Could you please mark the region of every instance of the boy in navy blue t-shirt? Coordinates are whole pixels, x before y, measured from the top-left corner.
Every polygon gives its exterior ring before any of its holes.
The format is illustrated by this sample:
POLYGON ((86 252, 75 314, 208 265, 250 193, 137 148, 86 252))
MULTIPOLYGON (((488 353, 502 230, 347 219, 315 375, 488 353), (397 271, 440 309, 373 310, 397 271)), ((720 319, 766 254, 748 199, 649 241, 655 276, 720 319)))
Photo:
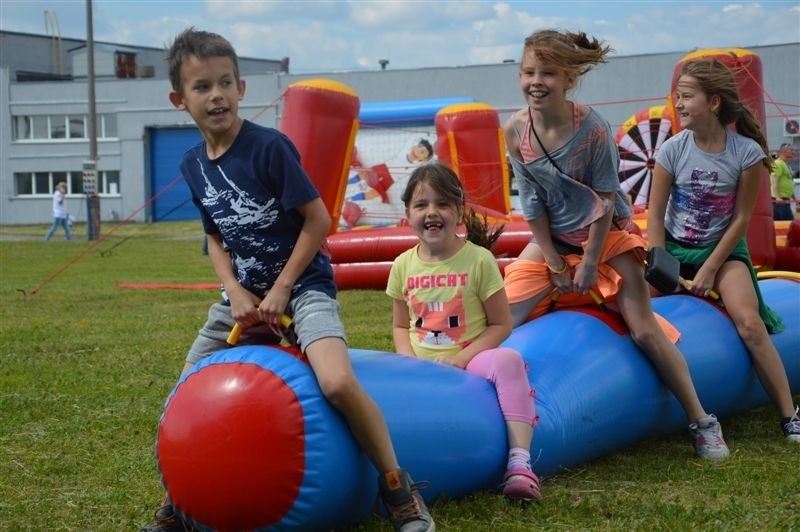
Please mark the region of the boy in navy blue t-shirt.
MULTIPOLYGON (((422 499, 407 472, 399 467, 384 419, 378 407, 359 384, 351 367, 330 261, 320 251, 331 226, 331 218, 318 193, 301 166, 299 156, 291 141, 278 131, 248 122, 238 116, 238 104, 245 94, 245 82, 239 78, 238 63, 234 48, 222 36, 189 28, 175 39, 168 54, 171 85, 170 103, 191 115, 205 139, 185 153, 180 168, 202 217, 211 263, 223 286, 223 302, 212 305, 207 320, 190 349, 184 372, 203 358, 227 347, 226 339, 236 322, 244 328, 241 344, 274 342, 273 326, 278 327, 283 313, 291 315, 299 347, 304 351, 327 400, 343 415, 357 442, 379 472, 379 489, 397 531, 430 531, 436 528, 422 499)), ((156 515, 156 521, 144 530, 167 530, 180 523, 168 499, 156 515)))

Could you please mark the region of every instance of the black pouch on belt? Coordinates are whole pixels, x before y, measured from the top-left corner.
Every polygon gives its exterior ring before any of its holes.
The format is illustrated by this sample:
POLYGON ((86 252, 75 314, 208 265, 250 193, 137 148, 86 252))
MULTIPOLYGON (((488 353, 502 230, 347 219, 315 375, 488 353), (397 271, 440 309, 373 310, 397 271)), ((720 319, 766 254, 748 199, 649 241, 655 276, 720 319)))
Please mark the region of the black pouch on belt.
POLYGON ((648 250, 645 271, 645 278, 647 282, 661 293, 666 295, 674 292, 677 288, 679 283, 680 265, 679 261, 673 256, 663 247, 653 247, 648 250))

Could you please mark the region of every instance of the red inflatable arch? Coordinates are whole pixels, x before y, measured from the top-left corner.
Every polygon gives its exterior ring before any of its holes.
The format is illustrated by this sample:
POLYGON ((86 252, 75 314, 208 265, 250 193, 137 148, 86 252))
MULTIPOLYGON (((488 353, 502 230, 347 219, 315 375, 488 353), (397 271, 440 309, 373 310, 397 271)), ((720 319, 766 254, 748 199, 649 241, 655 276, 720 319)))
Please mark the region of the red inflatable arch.
POLYGON ((510 212, 509 187, 509 174, 504 140, 497 113, 490 105, 474 102, 451 104, 437 112, 435 119, 437 138, 435 149, 438 159, 446 163, 454 170, 461 180, 466 192, 468 201, 477 207, 482 207, 491 214, 507 216, 510 212))
MULTIPOLYGON (((762 79, 762 65, 759 56, 747 50, 735 48, 698 50, 687 55, 676 65, 673 74, 670 93, 667 99, 667 106, 676 117, 673 98, 681 69, 685 63, 693 59, 704 58, 715 58, 732 70, 741 101, 752 111, 755 117, 761 123, 762 130, 766 132, 766 118, 762 79)), ((747 233, 748 248, 754 265, 760 269, 770 269, 774 266, 776 258, 776 239, 770 194, 770 183, 768 171, 764 167, 761 187, 747 233)), ((678 120, 673 120, 673 135, 682 129, 678 120)))
POLYGON ((336 81, 323 79, 310 79, 291 84, 285 92, 283 116, 279 128, 293 141, 301 156, 302 165, 314 183, 333 220, 330 233, 336 232, 341 211, 350 163, 358 127, 358 119, 360 104, 357 94, 349 87, 336 81))

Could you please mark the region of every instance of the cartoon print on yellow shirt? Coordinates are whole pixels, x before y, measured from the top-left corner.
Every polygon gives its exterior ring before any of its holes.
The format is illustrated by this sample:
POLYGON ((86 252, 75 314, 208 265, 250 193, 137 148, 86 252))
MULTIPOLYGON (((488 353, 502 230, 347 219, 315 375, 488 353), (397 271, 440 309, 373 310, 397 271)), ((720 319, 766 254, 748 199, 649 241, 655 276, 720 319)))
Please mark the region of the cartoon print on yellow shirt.
POLYGON ((460 289, 451 300, 445 302, 441 301, 433 301, 427 302, 421 301, 411 294, 411 300, 415 314, 417 318, 414 324, 417 335, 422 344, 434 346, 451 345, 458 345, 466 330, 466 323, 462 301, 462 293, 460 289))

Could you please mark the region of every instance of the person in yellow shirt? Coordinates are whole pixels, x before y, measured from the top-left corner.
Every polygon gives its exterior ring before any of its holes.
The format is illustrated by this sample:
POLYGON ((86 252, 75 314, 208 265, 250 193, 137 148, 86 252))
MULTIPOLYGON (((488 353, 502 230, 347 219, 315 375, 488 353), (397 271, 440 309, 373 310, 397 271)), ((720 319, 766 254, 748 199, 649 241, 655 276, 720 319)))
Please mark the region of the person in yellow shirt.
POLYGON ((794 195, 793 190, 794 186, 792 176, 792 172, 788 164, 792 157, 793 153, 793 149, 791 144, 783 143, 780 148, 772 166, 771 178, 773 205, 773 216, 775 220, 794 220, 793 204, 787 201, 793 199, 794 195))

